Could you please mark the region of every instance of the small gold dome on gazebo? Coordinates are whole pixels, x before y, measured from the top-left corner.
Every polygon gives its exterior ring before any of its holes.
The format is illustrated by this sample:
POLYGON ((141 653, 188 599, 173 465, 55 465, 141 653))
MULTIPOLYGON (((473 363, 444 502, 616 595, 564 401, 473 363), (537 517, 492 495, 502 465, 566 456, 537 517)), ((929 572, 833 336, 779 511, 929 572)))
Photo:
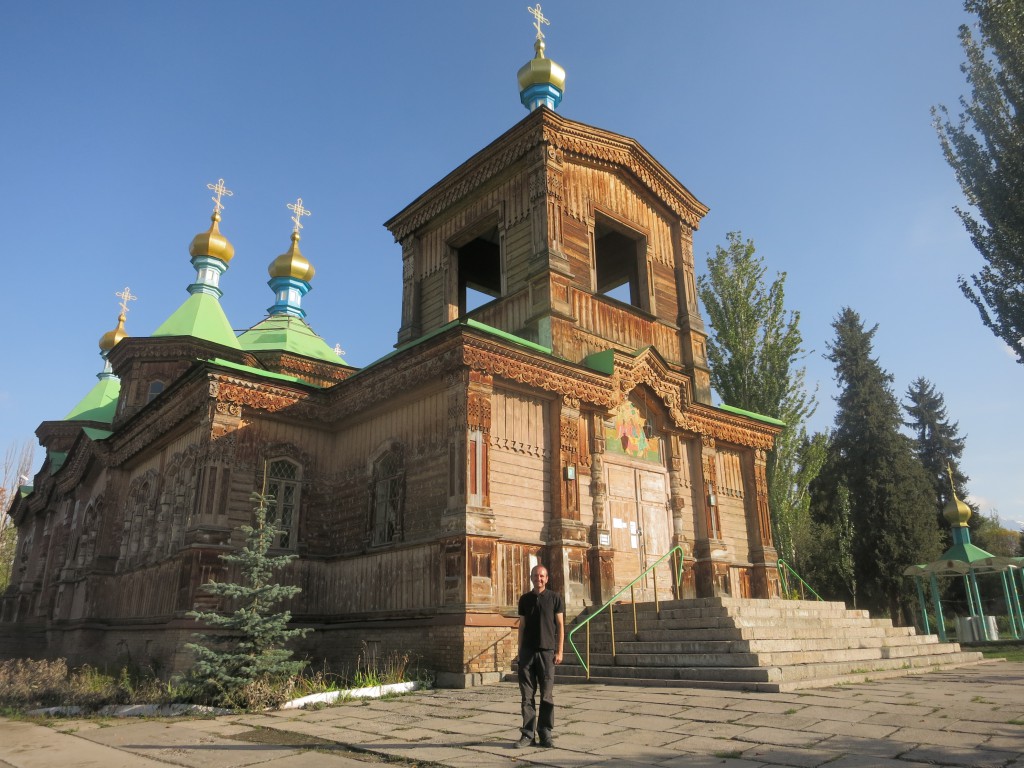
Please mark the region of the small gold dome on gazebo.
POLYGON ((951 527, 966 527, 972 514, 970 507, 964 502, 957 497, 951 465, 947 464, 947 472, 949 476, 951 491, 951 497, 944 507, 943 511, 943 515, 951 527))

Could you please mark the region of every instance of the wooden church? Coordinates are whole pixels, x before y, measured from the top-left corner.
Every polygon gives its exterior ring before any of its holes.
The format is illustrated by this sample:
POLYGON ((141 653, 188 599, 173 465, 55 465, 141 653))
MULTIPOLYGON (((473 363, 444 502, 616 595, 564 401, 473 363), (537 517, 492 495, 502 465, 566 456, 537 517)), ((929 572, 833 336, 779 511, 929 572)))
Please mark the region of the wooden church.
POLYGON ((635 140, 557 115, 566 73, 546 55, 539 25, 534 57, 518 73, 527 117, 448 174, 385 224, 402 249, 402 313, 395 350, 361 370, 348 365, 307 324, 301 302, 315 271, 299 250, 300 199, 290 248, 269 266, 276 301, 265 320, 238 336, 221 309, 219 280, 234 252, 220 228, 223 182, 217 183, 213 224, 191 242, 196 278, 187 301, 148 337, 126 337, 123 317, 99 344, 106 364, 98 384, 64 420, 42 422, 37 432, 47 459, 11 509, 19 538, 11 586, 1 599, 0 649, 7 654, 66 656, 73 664, 129 658, 170 670, 189 666, 184 645, 198 628, 187 612, 216 606, 200 587, 229 577, 219 556, 241 543, 240 526, 252 518, 251 494, 265 483, 275 499, 279 551, 299 555, 280 578, 303 589, 288 606, 297 624, 313 628, 298 654, 338 665, 363 650, 410 652, 446 686, 493 681, 509 669, 515 653, 516 604, 534 563, 548 566, 552 587, 565 595, 569 618, 611 597, 675 545, 688 553, 678 586, 667 570, 657 577, 687 596, 775 597, 779 596, 764 467, 780 422, 712 403, 695 280, 692 236, 708 209, 635 140), (466 302, 482 293, 488 301, 472 309, 466 302))

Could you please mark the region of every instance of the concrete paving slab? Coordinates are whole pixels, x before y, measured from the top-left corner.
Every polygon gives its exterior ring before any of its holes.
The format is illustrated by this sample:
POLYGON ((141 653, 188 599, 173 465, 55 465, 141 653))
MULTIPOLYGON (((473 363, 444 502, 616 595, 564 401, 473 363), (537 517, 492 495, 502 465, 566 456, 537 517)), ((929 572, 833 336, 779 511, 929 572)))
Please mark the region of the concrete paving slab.
POLYGON ((166 768, 166 764, 156 760, 127 753, 114 748, 86 741, 77 735, 62 733, 33 723, 0 719, 0 760, 15 768, 52 768, 56 766, 74 766, 80 768, 166 768))
POLYGON ((986 738, 977 734, 970 734, 953 732, 928 728, 902 728, 889 735, 890 739, 922 744, 930 744, 938 746, 943 746, 973 748, 984 742, 986 738))
POLYGON ((674 733, 688 735, 704 736, 714 738, 733 739, 750 730, 751 726, 739 725, 731 723, 701 722, 688 721, 681 724, 672 729, 674 733))
POLYGON ((834 706, 809 705, 799 711, 800 715, 817 719, 815 720, 838 721, 852 723, 864 721, 872 715, 871 710, 845 708, 834 706))
POLYGON ((809 717, 804 717, 799 714, 772 714, 754 713, 735 721, 736 725, 751 727, 766 727, 790 730, 805 730, 815 723, 819 722, 819 718, 809 717))
POLYGON ((719 738, 710 736, 694 735, 666 744, 666 748, 679 752, 689 753, 697 755, 725 756, 738 757, 754 745, 748 743, 726 738, 719 738))
POLYGON ((686 755, 658 763, 658 768, 766 768, 767 764, 761 762, 748 760, 740 758, 721 758, 713 756, 686 755))
POLYGON ((760 761, 775 766, 785 766, 789 768, 817 768, 843 756, 837 753, 819 749, 802 749, 764 745, 750 748, 742 754, 745 759, 760 761))
POLYGON ((894 726, 888 726, 877 724, 851 723, 836 720, 832 721, 821 720, 808 727, 808 731, 822 734, 823 738, 830 735, 842 737, 846 736, 869 740, 874 739, 884 739, 899 729, 894 726))
POLYGON ((901 755, 901 760, 908 760, 936 764, 970 766, 974 768, 1000 768, 1008 763, 1015 756, 1011 753, 980 749, 962 748, 951 746, 923 746, 911 750, 901 755))

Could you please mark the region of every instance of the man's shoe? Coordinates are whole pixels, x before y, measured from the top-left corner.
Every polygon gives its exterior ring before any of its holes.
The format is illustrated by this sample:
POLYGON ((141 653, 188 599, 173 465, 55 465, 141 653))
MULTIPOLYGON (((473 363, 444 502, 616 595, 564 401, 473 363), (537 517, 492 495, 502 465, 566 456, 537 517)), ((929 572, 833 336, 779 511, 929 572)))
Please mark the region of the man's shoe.
POLYGON ((540 747, 547 748, 553 748, 554 744, 551 737, 541 737, 540 741, 539 743, 540 747))
POLYGON ((513 748, 520 749, 528 747, 533 745, 533 738, 530 736, 522 735, 518 741, 513 745, 513 748))

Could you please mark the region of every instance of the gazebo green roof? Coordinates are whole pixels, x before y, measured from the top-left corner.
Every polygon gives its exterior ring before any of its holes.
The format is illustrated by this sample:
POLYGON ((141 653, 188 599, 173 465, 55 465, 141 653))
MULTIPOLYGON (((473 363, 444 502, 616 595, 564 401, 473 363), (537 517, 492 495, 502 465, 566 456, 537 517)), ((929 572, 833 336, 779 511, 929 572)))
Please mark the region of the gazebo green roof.
POLYGON ((283 351, 332 363, 347 364, 319 335, 318 336, 302 318, 281 313, 270 316, 243 333, 237 340, 243 350, 255 352, 264 351, 283 351))
POLYGON ((217 298, 209 293, 195 292, 151 335, 155 337, 188 336, 212 342, 236 349, 241 349, 239 342, 217 298))
POLYGON ((113 422, 120 389, 120 380, 113 376, 105 376, 99 380, 79 403, 64 417, 64 421, 90 421, 108 424, 113 422))

